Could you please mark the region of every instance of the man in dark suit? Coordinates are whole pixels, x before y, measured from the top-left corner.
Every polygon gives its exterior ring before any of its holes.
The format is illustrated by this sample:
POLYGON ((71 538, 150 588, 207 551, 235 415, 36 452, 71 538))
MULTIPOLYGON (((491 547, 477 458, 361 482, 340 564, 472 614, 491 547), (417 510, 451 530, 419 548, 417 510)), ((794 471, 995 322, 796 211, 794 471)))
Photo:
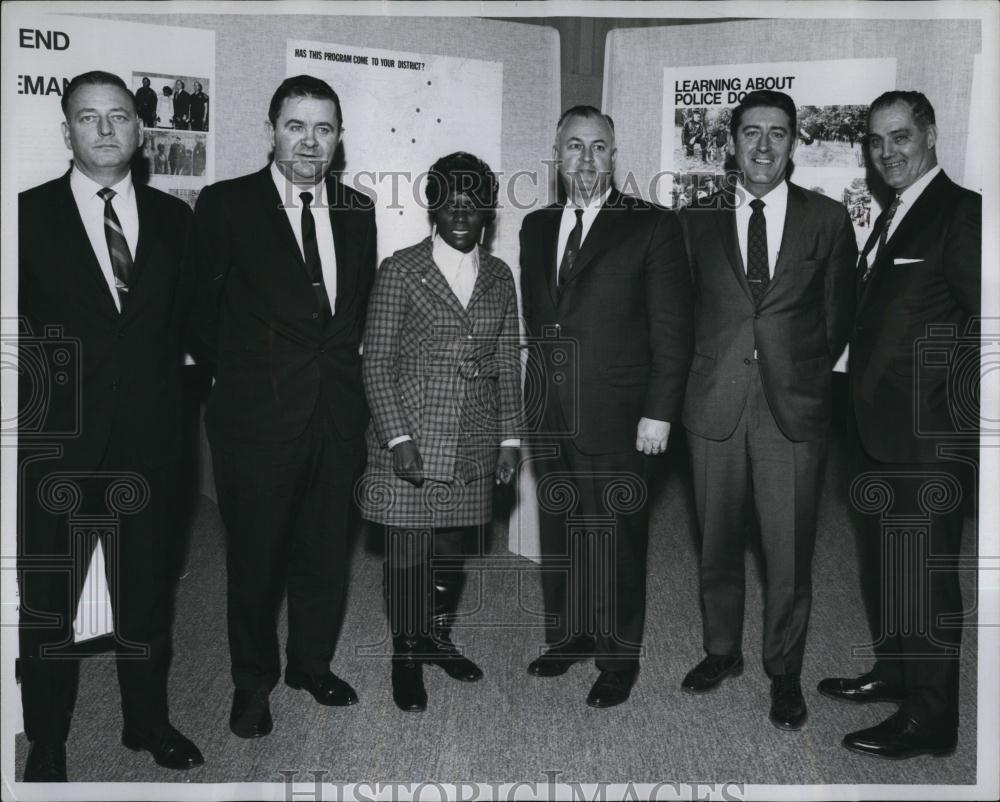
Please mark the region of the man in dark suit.
POLYGON ((528 374, 541 377, 541 387, 528 387, 525 401, 537 432, 531 441, 538 473, 544 605, 552 623, 546 630, 547 651, 528 666, 535 676, 560 676, 578 659, 594 656, 600 673, 586 701, 593 707, 611 707, 627 700, 638 673, 644 620, 647 531, 647 456, 665 451, 672 421, 678 420, 691 353, 691 288, 680 227, 673 213, 617 191, 612 182, 616 153, 613 120, 591 106, 574 106, 558 122, 554 152, 567 201, 527 215, 520 234, 521 283, 526 325, 535 342, 528 374))
POLYGON ((980 311, 981 197, 953 183, 937 164, 935 114, 930 102, 920 92, 890 91, 877 98, 869 109, 867 143, 871 165, 891 191, 892 200, 875 224, 858 265, 858 305, 856 325, 850 345, 850 387, 859 444, 859 474, 852 488, 852 502, 857 512, 863 596, 873 638, 875 666, 859 677, 823 679, 818 690, 831 698, 860 702, 898 702, 899 711, 877 726, 846 735, 843 744, 854 751, 895 759, 924 754, 944 755, 954 751, 957 742, 959 665, 963 608, 957 570, 963 523, 963 491, 971 491, 978 440, 979 355, 969 320, 980 311))
POLYGON ((20 470, 18 553, 20 605, 20 674, 25 731, 30 743, 24 781, 66 781, 66 742, 78 684, 79 660, 87 648, 73 643, 73 615, 94 547, 89 534, 98 529, 106 559, 124 724, 122 743, 133 750, 148 749, 160 765, 181 770, 204 763, 198 748, 169 724, 167 699, 171 582, 166 569, 172 543, 181 404, 182 332, 193 279, 191 213, 182 201, 132 181, 129 164, 143 136, 132 93, 118 76, 97 71, 75 76, 62 96, 64 141, 73 154, 73 167, 63 176, 19 195, 19 313, 22 319, 19 428, 20 470))
POLYGON ((832 410, 832 369, 847 340, 853 307, 853 270, 858 251, 846 207, 786 181, 796 143, 796 108, 788 94, 756 90, 748 94, 732 113, 729 152, 735 159, 742 198, 722 192, 684 210, 681 215, 695 286, 695 346, 683 412, 693 468, 693 482, 701 539, 700 585, 705 657, 684 679, 682 689, 696 694, 714 689, 725 676, 740 673, 745 585, 744 551, 748 509, 755 510, 766 567, 763 663, 772 680, 770 720, 781 729, 799 729, 808 715, 799 682, 811 603, 811 566, 822 468, 832 410))
POLYGON ((191 96, 185 89, 185 83, 178 78, 175 82, 173 96, 173 127, 176 129, 181 129, 185 130, 190 128, 190 114, 191 96))
POLYGON ((190 126, 191 130, 200 131, 208 131, 209 107, 209 96, 203 91, 202 84, 196 81, 193 85, 194 91, 190 96, 189 105, 190 126))
POLYGON ((348 524, 353 486, 362 466, 368 411, 363 391, 359 347, 376 261, 376 230, 373 202, 328 175, 342 133, 339 97, 325 82, 305 75, 284 80, 272 98, 267 125, 274 151, 272 163, 259 172, 210 186, 201 193, 195 210, 201 284, 195 322, 216 377, 206 415, 220 509, 228 534, 228 621, 234 695, 230 724, 233 733, 245 738, 264 736, 273 729, 267 697, 282 673, 275 616, 287 579, 288 625, 286 685, 307 690, 322 704, 344 706, 358 701, 353 689, 329 670, 340 625, 348 565, 348 524))
POLYGON ((157 96, 155 91, 151 89, 149 77, 143 77, 141 81, 141 87, 136 91, 135 95, 138 115, 144 126, 149 127, 155 127, 156 123, 156 116, 157 96))

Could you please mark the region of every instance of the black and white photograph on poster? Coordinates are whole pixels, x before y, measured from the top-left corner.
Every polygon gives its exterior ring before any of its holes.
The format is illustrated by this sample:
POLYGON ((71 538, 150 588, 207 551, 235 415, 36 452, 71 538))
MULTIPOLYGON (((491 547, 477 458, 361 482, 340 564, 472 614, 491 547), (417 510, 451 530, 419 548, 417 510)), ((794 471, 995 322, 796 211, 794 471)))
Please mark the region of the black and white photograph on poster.
POLYGON ((983 2, 524 3, 280 2, 243 7, 223 0, 75 4, 26 0, 2 5, 0 440, 0 798, 16 800, 767 800, 1000 799, 1000 588, 993 575, 1000 553, 1000 170, 990 138, 1000 106, 1000 7, 983 2), (732 109, 755 88, 786 92, 796 109, 791 164, 752 156, 743 130, 739 159, 778 188, 756 229, 745 174, 735 210, 704 203, 740 177, 728 170, 732 109), (538 422, 465 439, 470 413, 435 446, 434 423, 471 398, 515 408, 522 396, 538 422), (404 494, 422 505, 404 528, 366 519, 373 506, 401 511, 404 494), (713 641, 713 577, 732 627, 713 641), (743 448, 761 437, 794 460, 760 459, 743 448), (714 553, 706 524, 740 512, 714 553), (434 516, 464 507, 475 489, 474 525, 434 516), (430 166, 448 171, 446 197, 428 195, 430 166), (588 180, 609 193, 595 206, 573 190, 588 180))
POLYGON ((143 138, 142 153, 148 164, 151 175, 173 175, 204 177, 207 163, 207 135, 186 131, 164 131, 145 129, 143 138))
POLYGON ((690 170, 709 170, 721 168, 728 156, 727 147, 731 138, 729 128, 731 110, 727 108, 717 108, 697 107, 695 108, 676 108, 674 122, 675 130, 674 169, 681 171, 690 170))
POLYGON ((210 80, 204 77, 181 76, 137 71, 132 74, 132 88, 136 98, 138 113, 145 127, 209 132, 210 108, 210 80))
POLYGON ((713 173, 695 172, 674 175, 671 188, 670 207, 676 209, 681 209, 697 201, 702 201, 725 188, 727 180, 730 184, 735 184, 735 175, 722 172, 713 173))

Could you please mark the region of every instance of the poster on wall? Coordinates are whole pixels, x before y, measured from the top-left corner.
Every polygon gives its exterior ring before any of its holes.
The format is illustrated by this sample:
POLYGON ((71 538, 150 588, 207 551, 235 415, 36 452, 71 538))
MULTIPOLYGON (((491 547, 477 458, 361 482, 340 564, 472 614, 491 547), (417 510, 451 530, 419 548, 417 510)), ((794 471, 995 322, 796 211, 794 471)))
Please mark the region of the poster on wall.
POLYGON ((4 50, 16 58, 17 84, 12 110, 19 123, 12 143, 16 154, 16 182, 19 192, 65 173, 70 164, 70 153, 62 139, 60 99, 72 76, 98 68, 119 75, 136 95, 137 109, 145 131, 140 156, 132 167, 136 177, 193 205, 201 188, 213 181, 215 152, 212 97, 215 81, 215 31, 39 13, 36 19, 4 31, 4 50))
POLYGON ((750 90, 769 89, 784 92, 795 100, 797 111, 797 146, 793 159, 793 183, 843 202, 851 215, 859 246, 864 245, 878 212, 865 181, 863 142, 867 104, 881 93, 896 88, 896 60, 891 58, 700 66, 665 69, 661 151, 662 176, 656 192, 663 203, 674 208, 683 207, 699 196, 706 196, 722 187, 727 150, 730 140, 729 126, 732 110, 750 90))
MULTIPOLYGON (((193 206, 199 190, 214 179, 214 148, 212 95, 215 79, 215 32, 205 30, 41 13, 23 15, 17 24, 3 28, 3 47, 17 81, 4 87, 4 113, 18 124, 5 129, 5 155, 18 192, 64 175, 71 165, 71 154, 63 138, 61 98, 72 77, 97 69, 117 74, 135 93, 138 114, 143 124, 143 141, 132 166, 134 180, 148 184, 176 196, 193 206)), ((112 632, 113 624, 106 583, 103 551, 98 541, 84 583, 74 623, 74 640, 81 641, 112 632)), ((3 553, 14 553, 14 542, 4 542, 3 553)))
POLYGON ((343 116, 343 181, 376 200, 379 259, 428 237, 430 230, 423 194, 423 177, 436 160, 455 151, 468 151, 488 163, 494 172, 500 173, 503 76, 503 63, 297 40, 288 40, 287 75, 309 74, 327 81, 339 95, 343 116))

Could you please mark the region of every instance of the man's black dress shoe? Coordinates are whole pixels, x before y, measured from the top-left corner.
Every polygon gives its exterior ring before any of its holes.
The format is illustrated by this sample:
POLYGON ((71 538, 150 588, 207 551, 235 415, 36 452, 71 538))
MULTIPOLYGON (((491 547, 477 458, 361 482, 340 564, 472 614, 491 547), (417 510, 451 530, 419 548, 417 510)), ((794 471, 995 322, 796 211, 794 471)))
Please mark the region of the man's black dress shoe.
POLYGON ((474 682, 483 678, 483 672, 473 661, 461 654, 448 637, 437 633, 432 639, 427 639, 425 661, 438 666, 454 679, 466 682, 474 682))
POLYGON ((255 689, 245 690, 237 689, 234 693, 230 719, 230 730, 239 737, 248 739, 266 736, 273 731, 273 722, 269 707, 269 689, 265 687, 255 689))
POLYGON ((957 734, 953 731, 943 731, 920 724, 908 714, 902 711, 898 711, 885 721, 873 727, 851 733, 845 736, 842 742, 846 748, 859 753, 890 759, 905 759, 924 754, 938 756, 951 755, 955 750, 957 742, 957 734))
POLYGON ((65 743, 61 742, 31 741, 23 774, 23 782, 67 782, 65 743))
POLYGON ((595 648, 595 644, 592 638, 575 638, 566 643, 549 648, 546 652, 529 663, 527 670, 529 674, 541 677, 552 677, 565 674, 569 668, 574 663, 592 656, 595 648))
POLYGON ((421 712, 426 710, 428 698, 422 675, 422 663, 405 655, 397 655, 392 658, 391 680, 393 699, 397 707, 405 712, 421 712))
POLYGON ((711 690, 718 686, 726 676, 739 676, 743 670, 743 659, 741 654, 733 655, 715 655, 709 654, 694 668, 686 675, 682 683, 682 690, 692 693, 703 693, 711 690))
POLYGON ((807 708, 802 694, 799 675, 795 674, 785 674, 772 677, 770 720, 776 727, 786 730, 796 730, 802 727, 807 717, 807 708))
POLYGON ((587 705, 597 708, 607 708, 621 704, 628 699, 637 675, 636 671, 614 671, 602 670, 590 691, 586 700, 587 705))
POLYGON ((906 698, 906 692, 901 688, 890 684, 873 676, 870 671, 857 677, 851 678, 827 678, 820 681, 817 688, 820 693, 833 699, 850 701, 859 703, 874 702, 903 702, 906 698))
POLYGON ((315 679, 307 675, 294 670, 286 669, 285 678, 285 684, 294 689, 306 689, 321 705, 332 706, 349 706, 357 703, 358 699, 356 692, 348 683, 329 671, 322 677, 315 679))
POLYGON ((169 769, 184 770, 203 765, 204 759, 197 747, 187 738, 168 723, 165 728, 149 736, 144 736, 124 730, 122 734, 122 744, 133 751, 145 750, 150 752, 157 764, 169 769))

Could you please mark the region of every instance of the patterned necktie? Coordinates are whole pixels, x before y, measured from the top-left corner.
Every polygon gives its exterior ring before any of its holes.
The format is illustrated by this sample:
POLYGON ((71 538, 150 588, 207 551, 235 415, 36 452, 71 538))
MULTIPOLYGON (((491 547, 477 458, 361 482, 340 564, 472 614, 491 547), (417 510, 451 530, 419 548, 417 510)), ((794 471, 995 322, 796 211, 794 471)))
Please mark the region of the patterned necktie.
POLYGON ((765 203, 756 197, 750 204, 753 211, 749 219, 747 257, 747 277, 755 303, 759 303, 767 287, 770 278, 768 260, 766 222, 763 210, 765 203))
MULTIPOLYGON (((897 194, 886 211, 878 240, 878 249, 876 252, 876 260, 878 258, 878 254, 882 253, 888 238, 888 234, 891 224, 900 204, 900 198, 897 194)), ((867 253, 864 254, 865 262, 865 271, 862 276, 862 282, 867 281, 871 274, 874 265, 875 259, 870 259, 867 253)))
POLYGON ((302 209, 301 222, 303 249, 307 271, 322 312, 330 315, 330 304, 326 289, 323 281, 322 266, 318 248, 315 223, 310 207, 313 197, 311 192, 302 192, 299 196, 302 202, 302 209))
POLYGON ((568 275, 572 269, 581 246, 582 238, 582 224, 583 210, 579 208, 575 210, 576 221, 568 239, 560 265, 558 273, 558 282, 561 287, 566 282, 568 275))
POLYGON ((112 205, 112 200, 116 194, 111 188, 105 187, 97 192, 104 204, 104 227, 117 293, 123 309, 128 292, 133 270, 133 260, 121 225, 112 205))

